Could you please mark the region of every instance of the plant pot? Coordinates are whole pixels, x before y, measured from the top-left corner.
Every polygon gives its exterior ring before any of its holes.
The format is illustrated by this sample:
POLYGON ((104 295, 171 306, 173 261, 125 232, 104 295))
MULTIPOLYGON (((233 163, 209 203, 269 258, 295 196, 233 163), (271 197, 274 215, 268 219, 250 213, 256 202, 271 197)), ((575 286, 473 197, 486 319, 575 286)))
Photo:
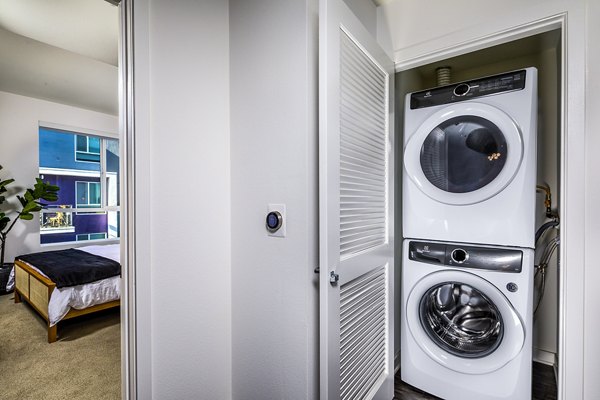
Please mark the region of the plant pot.
POLYGON ((0 295, 9 293, 13 291, 15 289, 11 288, 8 292, 6 289, 10 273, 13 267, 13 263, 6 263, 1 266, 0 267, 0 295))

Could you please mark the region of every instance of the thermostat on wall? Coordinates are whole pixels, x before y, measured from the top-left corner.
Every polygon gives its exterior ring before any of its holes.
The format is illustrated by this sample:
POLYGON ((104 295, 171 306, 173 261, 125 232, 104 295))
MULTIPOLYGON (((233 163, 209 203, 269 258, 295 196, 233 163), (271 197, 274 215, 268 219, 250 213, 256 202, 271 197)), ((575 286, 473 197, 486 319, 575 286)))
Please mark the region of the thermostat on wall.
POLYGON ((281 204, 269 204, 266 217, 265 224, 267 231, 270 236, 281 237, 285 237, 286 233, 285 224, 285 205, 281 204))

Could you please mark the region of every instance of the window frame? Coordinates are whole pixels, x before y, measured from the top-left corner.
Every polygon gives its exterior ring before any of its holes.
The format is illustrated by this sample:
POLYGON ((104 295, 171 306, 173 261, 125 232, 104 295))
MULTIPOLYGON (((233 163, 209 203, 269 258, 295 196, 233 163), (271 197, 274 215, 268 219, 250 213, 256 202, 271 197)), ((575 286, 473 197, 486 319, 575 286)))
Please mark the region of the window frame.
POLYGON ((75 162, 91 163, 96 164, 101 163, 102 155, 102 148, 103 138, 96 135, 91 135, 82 133, 72 132, 74 135, 74 158, 75 162), (100 139, 100 146, 99 153, 91 152, 90 149, 89 140, 91 137, 100 139), (77 157, 78 153, 90 155, 98 155, 100 161, 79 160, 77 157), (86 140, 86 151, 78 150, 78 144, 77 142, 79 137, 84 137, 86 140))
MULTIPOLYGON (((70 134, 74 135, 74 157, 76 157, 77 149, 77 136, 83 136, 88 138, 86 142, 89 149, 89 138, 94 137, 100 139, 100 158, 99 162, 89 161, 80 161, 75 158, 75 162, 98 164, 100 165, 100 171, 88 171, 80 177, 89 177, 98 178, 99 182, 81 181, 76 182, 96 183, 100 184, 100 203, 99 207, 77 207, 77 185, 75 182, 75 202, 69 211, 72 215, 99 214, 107 214, 110 212, 121 212, 120 200, 117 196, 117 205, 109 206, 107 203, 108 198, 107 175, 115 175, 115 172, 107 172, 106 157, 106 153, 108 149, 106 144, 109 140, 117 142, 120 149, 121 141, 117 134, 82 128, 68 126, 40 121, 38 127, 38 131, 43 128, 58 131, 59 133, 70 134)), ((44 247, 51 246, 58 246, 70 243, 84 242, 76 240, 78 234, 75 235, 75 240, 58 242, 46 243, 41 243, 41 225, 40 228, 40 246, 44 247)), ((118 243, 121 236, 114 238, 109 237, 108 227, 105 233, 105 239, 94 239, 94 241, 104 243, 118 243)), ((38 169, 40 174, 64 174, 64 171, 54 171, 50 168, 41 167, 38 161, 38 169)), ((40 210, 40 215, 47 213, 65 212, 65 208, 49 207, 40 210)), ((119 161, 119 170, 116 175, 121 176, 121 164, 119 161)), ((45 234, 50 234, 50 232, 45 232, 45 234)))
POLYGON ((100 232, 98 233, 90 233, 76 234, 76 237, 75 242, 79 242, 100 241, 109 240, 106 232, 100 232), (100 235, 100 234, 104 235, 104 238, 96 239, 90 239, 91 235, 100 235), (85 239, 79 239, 80 236, 86 236, 89 238, 85 239))
POLYGON ((86 209, 93 208, 101 208, 103 204, 102 185, 101 181, 97 182, 93 181, 79 181, 75 180, 75 209, 82 208, 86 209), (92 207, 88 207, 79 202, 78 184, 85 183, 87 187, 87 201, 88 199, 87 205, 92 207), (90 197, 90 184, 98 185, 100 194, 100 203, 89 203, 90 197))

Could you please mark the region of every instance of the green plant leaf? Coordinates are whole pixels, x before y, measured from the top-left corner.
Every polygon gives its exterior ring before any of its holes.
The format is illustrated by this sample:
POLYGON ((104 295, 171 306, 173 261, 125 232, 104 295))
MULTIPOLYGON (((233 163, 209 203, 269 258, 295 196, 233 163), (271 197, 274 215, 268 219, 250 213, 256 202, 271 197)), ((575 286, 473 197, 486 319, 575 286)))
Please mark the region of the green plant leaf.
POLYGON ((3 231, 7 226, 10 221, 10 217, 6 217, 4 213, 0 213, 0 231, 3 231))
POLYGON ((34 201, 36 197, 35 197, 33 192, 29 189, 24 193, 24 197, 27 202, 29 202, 34 201))
MULTIPOLYGON (((21 205, 22 208, 18 215, 18 219, 29 220, 33 220, 34 218, 33 212, 38 212, 42 210, 44 205, 41 203, 40 199, 48 201, 55 201, 59 199, 57 193, 60 189, 58 186, 45 183, 38 177, 34 179, 36 182, 32 188, 28 188, 22 196, 16 195, 16 197, 21 205)), ((0 212, 0 232, 7 233, 2 231, 8 226, 8 223, 12 220, 4 214, 0 212)), ((7 191, 6 186, 15 181, 12 179, 8 179, 0 182, 0 194, 1 194, 7 191)), ((6 196, 0 196, 0 204, 6 200, 6 196)), ((10 225, 9 230, 14 226, 10 225)), ((3 168, 0 164, 0 170, 3 168)))
POLYGON ((36 202, 32 201, 26 204, 21 212, 22 213, 27 213, 37 211, 38 211, 42 208, 36 202))
POLYGON ((8 180, 1 181, 0 184, 0 188, 6 190, 5 187, 15 181, 14 179, 6 179, 8 180))
POLYGON ((41 197, 43 200, 50 201, 56 201, 58 200, 58 196, 57 195, 48 193, 49 194, 45 194, 41 197))
POLYGON ((16 197, 23 207, 28 203, 23 197, 17 195, 16 197))

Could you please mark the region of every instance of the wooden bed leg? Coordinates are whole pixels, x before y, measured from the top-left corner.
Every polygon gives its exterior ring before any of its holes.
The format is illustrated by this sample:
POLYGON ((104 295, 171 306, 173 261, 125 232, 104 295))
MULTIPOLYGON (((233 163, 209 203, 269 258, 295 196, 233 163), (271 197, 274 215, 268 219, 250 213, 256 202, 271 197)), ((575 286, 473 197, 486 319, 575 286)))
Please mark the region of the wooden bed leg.
POLYGON ((21 301, 21 297, 17 290, 15 290, 14 293, 14 303, 20 303, 21 301))
POLYGON ((51 327, 49 325, 48 330, 48 343, 52 343, 56 341, 57 339, 57 324, 55 324, 55 325, 51 327))

